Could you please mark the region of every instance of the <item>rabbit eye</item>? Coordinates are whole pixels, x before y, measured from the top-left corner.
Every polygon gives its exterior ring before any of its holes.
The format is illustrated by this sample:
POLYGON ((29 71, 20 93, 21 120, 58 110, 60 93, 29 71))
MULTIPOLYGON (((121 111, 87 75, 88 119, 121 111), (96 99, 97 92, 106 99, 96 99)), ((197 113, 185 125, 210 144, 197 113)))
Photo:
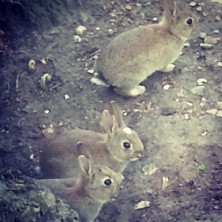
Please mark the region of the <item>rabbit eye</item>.
POLYGON ((112 180, 109 178, 104 180, 104 185, 109 186, 112 184, 112 180))
POLYGON ((131 148, 131 144, 129 142, 125 142, 124 141, 123 146, 125 149, 130 149, 131 148))
POLYGON ((186 22, 188 25, 192 25, 193 21, 193 20, 194 19, 190 18, 186 20, 186 22))

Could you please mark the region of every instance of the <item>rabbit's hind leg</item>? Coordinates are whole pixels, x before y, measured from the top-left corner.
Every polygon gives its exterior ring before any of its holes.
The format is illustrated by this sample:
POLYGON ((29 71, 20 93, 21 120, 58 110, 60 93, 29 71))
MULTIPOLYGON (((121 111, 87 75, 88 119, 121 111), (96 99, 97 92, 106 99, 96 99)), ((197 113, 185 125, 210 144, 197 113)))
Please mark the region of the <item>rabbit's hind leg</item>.
POLYGON ((123 96, 130 97, 135 97, 139 95, 141 95, 145 92, 146 88, 144 86, 138 85, 133 88, 122 88, 114 87, 114 91, 119 94, 123 96))

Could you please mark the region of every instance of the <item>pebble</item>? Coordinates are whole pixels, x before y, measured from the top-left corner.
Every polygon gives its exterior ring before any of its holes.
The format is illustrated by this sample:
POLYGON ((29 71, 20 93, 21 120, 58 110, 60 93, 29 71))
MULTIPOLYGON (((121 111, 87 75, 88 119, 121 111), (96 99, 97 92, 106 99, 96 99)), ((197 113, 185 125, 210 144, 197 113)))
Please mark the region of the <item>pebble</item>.
POLYGON ((222 101, 218 101, 217 104, 217 108, 221 110, 222 110, 222 101))
POLYGON ((167 84, 163 86, 164 91, 165 90, 169 90, 171 87, 171 85, 169 84, 167 84))
POLYGON ((197 3, 193 1, 194 2, 190 2, 189 4, 191 7, 195 7, 197 4, 197 3))
POLYGON ((146 201, 148 200, 144 201, 141 201, 137 203, 134 207, 135 210, 143 209, 149 207, 150 207, 150 201, 146 201))
POLYGON ((48 64, 47 63, 46 59, 44 58, 39 61, 44 65, 48 64))
POLYGON ((222 20, 222 18, 220 16, 216 16, 215 18, 216 19, 214 20, 218 22, 222 20))
POLYGON ((203 39, 208 35, 204 32, 201 32, 199 36, 202 40, 203 39))
POLYGON ((204 92, 204 86, 197 86, 191 89, 192 94, 200 96, 203 96, 204 92))
POLYGON ((219 110, 216 115, 216 116, 221 117, 222 117, 222 110, 219 110))
POLYGON ((189 114, 187 113, 184 114, 184 119, 187 120, 191 119, 190 118, 189 114))
POLYGON ((204 43, 206 44, 210 44, 214 45, 218 43, 219 40, 220 42, 220 38, 216 37, 218 38, 215 38, 211 36, 206 36, 204 39, 204 43))
POLYGON ((130 11, 132 8, 130 5, 127 5, 125 6, 126 10, 130 11))
POLYGON ((78 35, 81 35, 88 29, 84 26, 81 25, 79 26, 75 29, 75 33, 78 35))
POLYGON ((81 43, 82 41, 81 37, 78 35, 74 35, 73 38, 74 42, 77 43, 81 43))
POLYGON ((207 79, 203 78, 199 78, 198 80, 197 78, 197 85, 200 86, 205 85, 203 84, 207 83, 207 79))
POLYGON ((142 171, 146 177, 148 174, 149 176, 155 173, 155 172, 159 169, 154 166, 150 165, 147 165, 142 168, 142 171))
POLYGON ((114 30, 112 29, 108 29, 108 33, 109 35, 113 35, 114 34, 114 30))
POLYGON ((169 178, 168 178, 164 176, 162 179, 162 189, 164 189, 168 186, 169 178))
POLYGON ((218 34, 220 34, 220 30, 217 29, 213 31, 213 33, 218 34))
POLYGON ((66 95, 65 93, 64 98, 66 100, 70 99, 70 97, 67 93, 66 95))
POLYGON ((152 20, 152 21, 157 22, 158 20, 158 18, 157 17, 153 17, 152 20))
POLYGON ((214 46, 212 44, 206 43, 200 43, 200 47, 206 49, 210 49, 214 46))
POLYGON ((49 114, 50 111, 49 110, 45 110, 44 112, 45 114, 49 114))
POLYGON ((206 113, 216 115, 218 112, 218 110, 214 108, 212 109, 210 109, 206 110, 206 113))
POLYGON ((222 62, 218 62, 217 65, 217 67, 222 67, 222 62))
POLYGON ((202 12, 202 8, 203 7, 200 6, 196 7, 196 11, 200 12, 201 10, 202 12))

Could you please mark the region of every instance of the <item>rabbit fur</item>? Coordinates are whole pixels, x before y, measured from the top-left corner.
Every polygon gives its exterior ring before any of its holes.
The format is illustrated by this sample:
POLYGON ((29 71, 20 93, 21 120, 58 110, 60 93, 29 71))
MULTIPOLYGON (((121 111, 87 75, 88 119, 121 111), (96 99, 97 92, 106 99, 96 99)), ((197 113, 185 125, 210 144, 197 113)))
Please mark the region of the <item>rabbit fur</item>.
POLYGON ((129 162, 134 161, 142 156, 144 147, 137 133, 127 126, 124 122, 121 111, 117 104, 113 101, 111 102, 112 112, 105 110, 103 111, 102 116, 101 125, 105 132, 106 133, 99 133, 88 130, 76 129, 65 132, 59 135, 55 135, 55 138, 49 139, 48 144, 43 150, 40 160, 41 169, 44 175, 48 178, 68 178, 76 175, 76 169, 78 169, 78 162, 76 160, 80 154, 84 155, 92 159, 95 164, 107 165, 110 168, 117 172, 123 172, 129 162))
POLYGON ((102 51, 97 61, 96 66, 98 77, 94 77, 90 80, 95 83, 104 79, 106 84, 113 86, 115 91, 119 94, 125 96, 134 97, 144 93, 146 88, 139 84, 156 71, 164 71, 169 72, 173 70, 174 66, 172 63, 178 58, 184 46, 184 44, 190 37, 193 32, 196 28, 198 20, 197 16, 191 11, 178 4, 173 0, 160 0, 162 6, 164 10, 162 18, 158 24, 153 24, 141 26, 123 33, 114 38, 102 51))
POLYGON ((93 164, 92 161, 83 155, 80 155, 78 158, 80 172, 80 176, 76 179, 72 178, 58 179, 42 179, 36 180, 38 185, 43 185, 51 189, 54 194, 59 197, 65 200, 73 209, 77 211, 82 222, 91 222, 95 219, 99 212, 103 204, 108 201, 117 194, 123 179, 123 176, 119 173, 115 172, 106 166, 93 164))

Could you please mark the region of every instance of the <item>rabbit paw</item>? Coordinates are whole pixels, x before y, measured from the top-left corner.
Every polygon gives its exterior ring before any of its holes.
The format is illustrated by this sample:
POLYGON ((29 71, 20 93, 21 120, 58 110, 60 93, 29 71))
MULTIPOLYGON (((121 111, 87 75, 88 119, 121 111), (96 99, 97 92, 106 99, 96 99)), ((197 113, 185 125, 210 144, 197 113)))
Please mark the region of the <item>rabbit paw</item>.
POLYGON ((160 71, 165 72, 172 72, 174 70, 175 66, 174 64, 168 64, 167 66, 160 70, 160 71))
POLYGON ((97 77, 93 77, 90 79, 91 83, 92 83, 96 85, 102 86, 105 87, 109 87, 109 86, 106 82, 101 79, 97 77))
POLYGON ((119 94, 123 96, 135 97, 144 93, 146 89, 144 86, 139 85, 137 86, 136 87, 132 89, 128 89, 114 88, 115 91, 119 94))

